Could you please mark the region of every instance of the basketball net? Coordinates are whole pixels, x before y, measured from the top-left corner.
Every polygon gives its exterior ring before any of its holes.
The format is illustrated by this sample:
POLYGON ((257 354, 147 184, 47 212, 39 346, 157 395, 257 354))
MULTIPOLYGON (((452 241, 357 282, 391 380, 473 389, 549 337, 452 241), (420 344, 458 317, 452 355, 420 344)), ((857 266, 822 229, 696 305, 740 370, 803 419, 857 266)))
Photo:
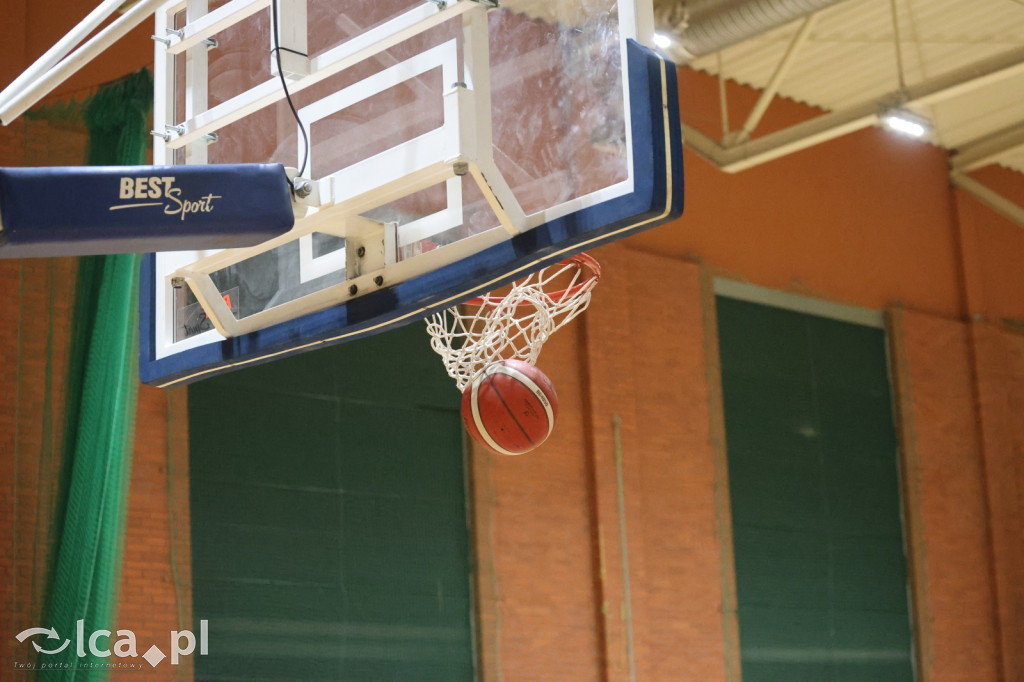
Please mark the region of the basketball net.
POLYGON ((552 334, 585 310, 600 276, 600 265, 590 256, 582 252, 554 265, 546 267, 511 285, 511 289, 503 295, 487 294, 432 315, 426 320, 432 348, 442 357, 447 372, 455 381, 460 392, 487 366, 497 361, 515 358, 535 365, 543 345, 552 334))

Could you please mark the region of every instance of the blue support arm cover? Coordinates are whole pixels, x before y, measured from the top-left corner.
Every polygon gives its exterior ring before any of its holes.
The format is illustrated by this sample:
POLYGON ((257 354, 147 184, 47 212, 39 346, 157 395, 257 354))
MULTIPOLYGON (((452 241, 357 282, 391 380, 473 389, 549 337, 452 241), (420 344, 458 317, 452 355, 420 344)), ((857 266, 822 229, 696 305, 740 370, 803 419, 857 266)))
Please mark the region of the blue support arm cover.
POLYGON ((167 166, 0 168, 0 257, 43 257, 229 248, 253 246, 287 232, 294 224, 289 182, 282 164, 237 164, 200 166, 167 166))

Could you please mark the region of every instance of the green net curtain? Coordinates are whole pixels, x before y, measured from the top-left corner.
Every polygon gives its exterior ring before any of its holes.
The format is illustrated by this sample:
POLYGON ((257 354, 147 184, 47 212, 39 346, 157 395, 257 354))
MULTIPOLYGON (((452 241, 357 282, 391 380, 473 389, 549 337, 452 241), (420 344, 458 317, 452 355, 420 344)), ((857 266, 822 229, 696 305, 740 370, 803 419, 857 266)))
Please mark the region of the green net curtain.
MULTIPOLYGON (((47 623, 66 637, 75 632, 78 620, 82 619, 86 636, 99 629, 114 630, 128 494, 137 385, 137 302, 139 255, 129 254, 81 258, 79 265, 67 385, 64 482, 61 488, 63 519, 57 529, 57 560, 51 583, 47 623)), ((148 117, 152 100, 152 78, 146 70, 99 90, 86 107, 85 120, 90 132, 89 165, 135 165, 145 163, 148 117)), ((105 670, 81 668, 121 659, 91 656, 80 659, 71 645, 57 656, 47 657, 46 663, 57 663, 64 669, 41 673, 40 680, 102 680, 109 676, 105 670)), ((116 636, 99 641, 100 648, 112 648, 116 636)))

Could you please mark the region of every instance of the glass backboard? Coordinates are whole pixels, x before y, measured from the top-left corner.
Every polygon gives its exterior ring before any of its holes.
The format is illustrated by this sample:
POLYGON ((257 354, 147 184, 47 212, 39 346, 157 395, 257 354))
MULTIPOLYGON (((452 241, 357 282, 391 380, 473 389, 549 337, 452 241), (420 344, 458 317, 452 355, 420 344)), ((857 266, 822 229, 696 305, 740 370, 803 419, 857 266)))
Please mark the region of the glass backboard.
POLYGON ((140 376, 149 384, 170 386, 411 322, 575 253, 676 218, 682 211, 682 158, 675 67, 636 39, 651 35, 650 0, 507 0, 499 4, 473 0, 276 0, 191 0, 163 5, 156 18, 155 99, 154 164, 282 163, 294 178, 296 223, 290 233, 255 247, 201 252, 167 252, 148 255, 144 266, 140 376))

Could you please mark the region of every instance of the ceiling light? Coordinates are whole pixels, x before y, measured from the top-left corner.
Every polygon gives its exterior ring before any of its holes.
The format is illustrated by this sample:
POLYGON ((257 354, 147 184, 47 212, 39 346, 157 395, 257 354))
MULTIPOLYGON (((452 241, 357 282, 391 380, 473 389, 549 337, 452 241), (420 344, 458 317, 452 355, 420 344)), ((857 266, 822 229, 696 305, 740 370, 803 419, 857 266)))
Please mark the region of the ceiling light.
POLYGON ((882 114, 881 119, 883 124, 890 129, 905 136, 916 138, 921 138, 928 134, 932 128, 931 121, 925 117, 907 109, 891 109, 882 114))
POLYGON ((671 45, 673 41, 671 37, 666 34, 662 33, 655 33, 653 37, 653 41, 656 47, 662 49, 666 49, 671 45))

